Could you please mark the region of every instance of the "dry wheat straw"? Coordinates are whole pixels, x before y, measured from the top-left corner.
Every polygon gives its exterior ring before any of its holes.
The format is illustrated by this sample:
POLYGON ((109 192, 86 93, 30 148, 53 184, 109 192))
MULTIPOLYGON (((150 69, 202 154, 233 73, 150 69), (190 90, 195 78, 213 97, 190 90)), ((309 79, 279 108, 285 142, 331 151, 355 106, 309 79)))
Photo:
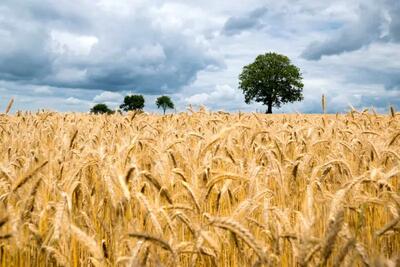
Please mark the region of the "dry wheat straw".
POLYGON ((5 110, 5 114, 8 114, 11 109, 14 102, 14 101, 13 97, 9 102, 5 110))
POLYGON ((400 122, 394 108, 387 114, 352 109, 348 114, 327 114, 326 99, 324 95, 321 102, 324 115, 280 114, 269 116, 259 114, 194 111, 165 116, 137 112, 98 116, 78 113, 26 112, 0 116, 0 266, 124 266, 286 266, 394 266, 400 246, 400 181, 400 147, 399 136, 400 122))
POLYGON ((232 232, 242 238, 255 252, 261 261, 266 262, 267 260, 266 255, 263 250, 261 245, 258 242, 254 236, 245 228, 237 222, 233 220, 230 218, 225 218, 209 217, 209 222, 210 224, 220 228, 228 230, 232 232))

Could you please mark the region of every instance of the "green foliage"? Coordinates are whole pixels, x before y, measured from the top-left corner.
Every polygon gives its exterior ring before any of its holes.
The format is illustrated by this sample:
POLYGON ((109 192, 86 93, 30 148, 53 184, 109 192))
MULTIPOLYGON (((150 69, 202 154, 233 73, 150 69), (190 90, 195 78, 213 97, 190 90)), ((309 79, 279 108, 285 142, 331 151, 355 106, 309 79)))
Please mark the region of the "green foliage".
POLYGON ((144 103, 145 101, 143 96, 141 95, 131 95, 129 96, 125 96, 124 101, 124 103, 120 105, 120 108, 124 110, 124 111, 128 111, 135 110, 135 111, 142 110, 144 107, 144 103))
POLYGON ((174 107, 174 105, 172 101, 169 96, 161 96, 157 98, 156 102, 157 108, 163 107, 162 108, 164 113, 164 115, 167 108, 173 109, 174 107))
POLYGON ((102 104, 97 104, 91 108, 90 112, 96 114, 112 114, 113 112, 110 108, 109 110, 108 106, 106 106, 108 105, 100 103, 102 104))
POLYGON ((239 77, 239 88, 244 91, 245 101, 248 105, 252 100, 266 104, 268 108, 266 113, 272 113, 272 106, 279 107, 285 103, 303 100, 302 90, 303 88, 302 77, 299 68, 290 63, 289 57, 275 53, 267 53, 262 55, 257 56, 254 62, 244 67, 242 72, 239 77))

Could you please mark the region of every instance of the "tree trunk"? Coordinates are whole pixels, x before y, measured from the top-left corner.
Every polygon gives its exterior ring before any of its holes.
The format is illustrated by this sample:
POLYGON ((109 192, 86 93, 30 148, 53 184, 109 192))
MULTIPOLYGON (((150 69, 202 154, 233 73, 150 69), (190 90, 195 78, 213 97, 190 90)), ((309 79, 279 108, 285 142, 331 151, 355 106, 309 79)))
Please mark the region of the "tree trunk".
POLYGON ((266 112, 266 114, 272 114, 272 102, 270 102, 267 104, 268 108, 266 112))

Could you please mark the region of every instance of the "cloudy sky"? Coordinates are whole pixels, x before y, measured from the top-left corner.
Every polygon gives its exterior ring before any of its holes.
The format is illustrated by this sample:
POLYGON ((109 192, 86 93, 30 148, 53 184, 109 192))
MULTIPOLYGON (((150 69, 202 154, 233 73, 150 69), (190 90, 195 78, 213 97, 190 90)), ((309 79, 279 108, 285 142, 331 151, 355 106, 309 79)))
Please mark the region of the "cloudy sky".
POLYGON ((185 110, 189 104, 198 105, 205 104, 209 109, 231 111, 259 111, 265 108, 258 104, 245 105, 241 92, 238 88, 238 78, 243 66, 252 62, 258 54, 272 51, 286 55, 301 69, 304 79, 304 101, 284 106, 276 112, 320 112, 320 100, 322 92, 327 95, 329 112, 346 111, 350 104, 357 108, 374 107, 381 112, 385 112, 390 104, 400 109, 400 0, 346 0, 330 1, 308 0, 249 0, 243 1, 183 0, 0 0, 0 110, 4 109, 10 98, 15 97, 15 109, 29 110, 46 109, 62 111, 88 111, 94 103, 105 103, 116 108, 126 94, 137 93, 145 95, 147 111, 157 111, 153 101, 158 95, 167 94, 171 96, 179 110, 185 110))

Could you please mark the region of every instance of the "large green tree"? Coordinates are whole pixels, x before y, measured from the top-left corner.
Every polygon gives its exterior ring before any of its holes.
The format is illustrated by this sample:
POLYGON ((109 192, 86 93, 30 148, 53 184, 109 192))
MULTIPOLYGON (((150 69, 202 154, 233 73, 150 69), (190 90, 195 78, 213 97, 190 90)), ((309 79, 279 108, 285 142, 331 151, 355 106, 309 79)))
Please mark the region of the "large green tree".
POLYGON ((114 112, 110 109, 109 109, 107 105, 105 104, 100 103, 95 105, 91 108, 90 112, 96 114, 110 114, 114 112))
POLYGON ((141 110, 145 107, 144 106, 145 101, 143 96, 141 95, 129 95, 124 97, 124 103, 120 105, 120 108, 124 110, 125 111, 137 110, 141 110))
POLYGON ((302 89, 303 89, 302 76, 299 68, 292 64, 288 57, 275 53, 268 53, 257 56, 254 62, 244 67, 242 72, 239 77, 239 88, 244 91, 245 101, 248 105, 253 101, 260 102, 267 106, 267 110, 266 113, 272 113, 272 107, 279 107, 285 103, 303 100, 302 89))
POLYGON ((174 105, 170 97, 166 96, 161 96, 157 98, 156 102, 157 108, 161 108, 160 107, 163 109, 163 113, 165 114, 167 108, 173 109, 174 107, 174 105))

